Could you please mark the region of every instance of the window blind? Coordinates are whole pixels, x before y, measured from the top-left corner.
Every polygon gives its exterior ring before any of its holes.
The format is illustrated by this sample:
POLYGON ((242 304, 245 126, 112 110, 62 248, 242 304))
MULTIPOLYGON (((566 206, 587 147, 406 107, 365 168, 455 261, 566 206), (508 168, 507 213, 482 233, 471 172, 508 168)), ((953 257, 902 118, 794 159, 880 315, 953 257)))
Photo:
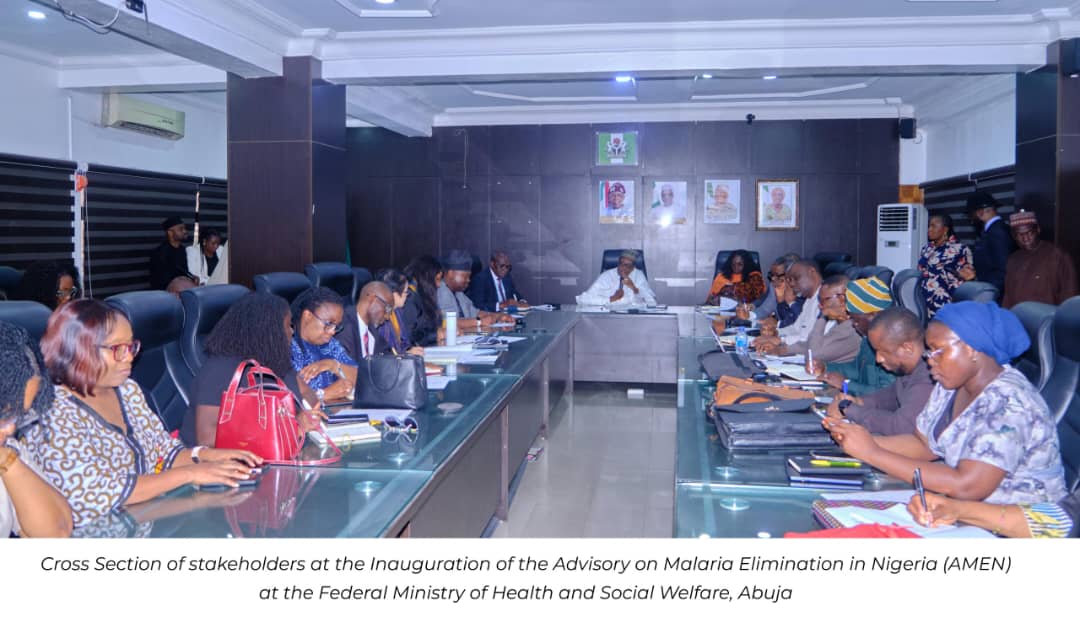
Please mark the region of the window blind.
POLYGON ((1002 167, 924 183, 920 186, 924 190, 925 206, 930 214, 939 213, 947 214, 952 217, 957 238, 968 245, 973 244, 977 237, 974 226, 970 220, 966 211, 966 199, 977 190, 991 193, 999 204, 998 213, 1004 220, 1014 209, 1015 185, 1015 166, 1002 167))

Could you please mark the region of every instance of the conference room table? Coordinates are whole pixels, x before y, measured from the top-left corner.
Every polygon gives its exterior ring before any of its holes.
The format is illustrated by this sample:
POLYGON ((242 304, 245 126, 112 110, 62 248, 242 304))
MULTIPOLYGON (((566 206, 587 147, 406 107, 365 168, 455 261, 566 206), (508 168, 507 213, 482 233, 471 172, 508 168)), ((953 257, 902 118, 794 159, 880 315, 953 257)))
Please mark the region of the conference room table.
MULTIPOLYGON (((784 470, 785 455, 776 452, 737 454, 723 450, 705 413, 713 384, 704 378, 698 355, 715 347, 710 316, 692 307, 670 307, 663 310, 620 312, 585 310, 567 305, 556 311, 533 310, 512 330, 499 330, 496 334, 518 337, 492 365, 457 365, 457 376, 443 390, 429 390, 428 405, 416 411, 417 433, 400 433, 386 428, 378 440, 344 445, 340 461, 325 467, 270 466, 254 487, 229 492, 201 491, 189 486, 149 502, 133 505, 76 530, 76 536, 199 537, 473 537, 483 536, 508 515, 516 480, 523 473, 531 448, 545 435, 552 411, 573 391, 575 380, 674 385, 678 409, 673 535, 683 537, 780 535, 786 531, 805 531, 815 527, 809 506, 821 491, 789 487, 784 470), (443 403, 460 403, 460 410, 444 413, 443 403)), ((309 443, 303 456, 314 457, 321 450, 309 443)))

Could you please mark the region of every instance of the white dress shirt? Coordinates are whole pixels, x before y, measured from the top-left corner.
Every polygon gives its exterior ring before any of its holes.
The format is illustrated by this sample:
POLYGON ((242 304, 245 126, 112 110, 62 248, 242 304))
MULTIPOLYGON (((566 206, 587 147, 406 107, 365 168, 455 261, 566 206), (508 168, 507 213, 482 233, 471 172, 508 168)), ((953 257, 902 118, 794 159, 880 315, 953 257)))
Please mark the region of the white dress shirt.
POLYGON ((374 337, 376 334, 370 331, 363 319, 361 319, 358 312, 356 316, 358 324, 358 329, 357 334, 363 358, 374 355, 375 343, 374 337), (365 344, 365 336, 368 338, 365 344))
POLYGON ((628 306, 636 303, 650 305, 656 304, 656 297, 649 285, 646 277, 640 270, 635 268, 628 277, 637 288, 640 292, 636 293, 625 287, 622 299, 612 303, 609 298, 620 288, 621 282, 617 267, 602 272, 593 284, 583 293, 575 298, 578 305, 628 306))
POLYGON ((779 328, 778 333, 784 344, 789 345, 807 341, 816 321, 820 315, 820 308, 818 298, 820 290, 820 285, 818 290, 810 297, 805 300, 802 310, 795 322, 785 328, 779 328))

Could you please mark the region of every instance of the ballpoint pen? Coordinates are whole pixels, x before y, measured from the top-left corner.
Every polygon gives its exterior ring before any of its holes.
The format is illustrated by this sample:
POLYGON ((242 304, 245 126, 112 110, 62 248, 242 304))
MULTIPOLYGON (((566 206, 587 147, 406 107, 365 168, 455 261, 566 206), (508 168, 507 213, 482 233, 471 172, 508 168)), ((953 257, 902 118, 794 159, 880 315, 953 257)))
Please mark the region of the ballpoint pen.
POLYGON ((913 478, 913 483, 920 498, 924 511, 929 513, 929 510, 926 499, 926 495, 920 468, 915 468, 913 478))
POLYGON ((842 385, 842 394, 845 396, 849 395, 848 394, 849 386, 849 382, 851 382, 847 379, 844 379, 842 385))

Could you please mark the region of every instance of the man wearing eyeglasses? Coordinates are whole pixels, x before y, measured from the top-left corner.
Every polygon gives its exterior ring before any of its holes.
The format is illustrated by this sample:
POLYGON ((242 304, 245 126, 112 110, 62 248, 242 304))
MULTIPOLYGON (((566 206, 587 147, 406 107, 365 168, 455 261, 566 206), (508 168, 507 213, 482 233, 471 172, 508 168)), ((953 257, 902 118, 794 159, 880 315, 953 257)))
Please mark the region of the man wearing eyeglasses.
POLYGON ((391 352, 390 344, 376 330, 388 319, 393 307, 393 299, 391 291, 383 282, 370 281, 362 289, 356 305, 355 313, 345 317, 342 331, 337 334, 337 339, 353 359, 359 359, 391 352))
POLYGON ((509 256, 501 250, 495 252, 491 257, 488 270, 480 273, 471 278, 466 294, 477 308, 489 312, 497 312, 506 310, 510 308, 523 308, 529 306, 524 298, 518 293, 511 275, 512 266, 509 256))
POLYGON ((471 325, 460 320, 475 320, 478 325, 490 325, 496 322, 514 323, 514 317, 479 308, 464 292, 470 284, 471 278, 472 258, 466 251, 452 250, 445 259, 443 281, 437 292, 438 308, 444 313, 449 311, 458 312, 460 326, 471 325))
POLYGON ((815 321, 806 341, 780 345, 773 353, 780 355, 807 354, 811 351, 814 361, 835 362, 846 362, 854 360, 857 355, 862 340, 855 330, 846 308, 846 293, 848 280, 846 276, 838 275, 829 278, 822 283, 817 294, 820 316, 815 321))

